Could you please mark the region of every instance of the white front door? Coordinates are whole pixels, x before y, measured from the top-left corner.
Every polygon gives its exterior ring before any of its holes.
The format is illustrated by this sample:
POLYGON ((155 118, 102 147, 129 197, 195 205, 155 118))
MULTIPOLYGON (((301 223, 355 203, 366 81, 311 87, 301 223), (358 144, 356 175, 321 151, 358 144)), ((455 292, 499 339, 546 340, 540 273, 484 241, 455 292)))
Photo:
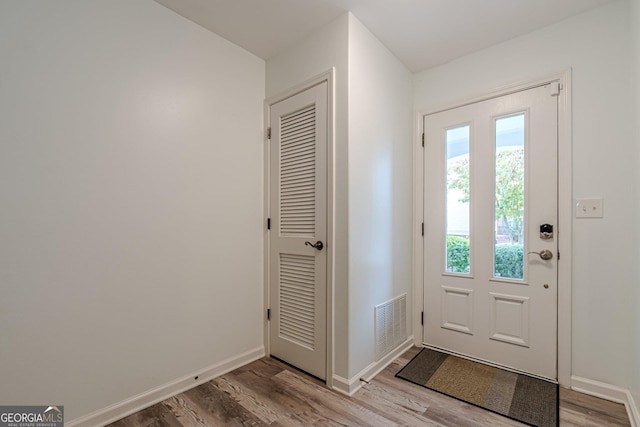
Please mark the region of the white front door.
POLYGON ((424 157, 424 344, 433 347, 550 379, 557 379, 557 217, 557 115, 558 109, 557 83, 543 86, 424 116, 425 147, 424 157))
POLYGON ((326 336, 327 188, 328 85, 326 81, 269 106, 271 136, 270 141, 269 206, 271 227, 269 232, 270 354, 322 379, 326 378, 326 336))

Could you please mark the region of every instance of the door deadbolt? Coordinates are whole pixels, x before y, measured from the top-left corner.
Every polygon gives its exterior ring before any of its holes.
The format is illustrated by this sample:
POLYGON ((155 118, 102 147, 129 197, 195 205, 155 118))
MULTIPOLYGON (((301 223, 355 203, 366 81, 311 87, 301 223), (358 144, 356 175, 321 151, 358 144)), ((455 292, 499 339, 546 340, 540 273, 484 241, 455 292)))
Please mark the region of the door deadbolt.
POLYGON ((539 226, 540 235, 540 239, 547 240, 553 238, 553 225, 549 224, 543 224, 539 226))

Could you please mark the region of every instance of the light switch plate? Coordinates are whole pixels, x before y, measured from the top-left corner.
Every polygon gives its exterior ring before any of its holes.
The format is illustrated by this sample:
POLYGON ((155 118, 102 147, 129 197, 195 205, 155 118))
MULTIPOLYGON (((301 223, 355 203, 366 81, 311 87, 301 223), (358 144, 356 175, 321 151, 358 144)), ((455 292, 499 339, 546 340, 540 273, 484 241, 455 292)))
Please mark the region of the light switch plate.
POLYGON ((575 214, 576 218, 603 218, 603 198, 592 198, 588 199, 584 198, 579 198, 581 199, 576 199, 576 205, 575 214))

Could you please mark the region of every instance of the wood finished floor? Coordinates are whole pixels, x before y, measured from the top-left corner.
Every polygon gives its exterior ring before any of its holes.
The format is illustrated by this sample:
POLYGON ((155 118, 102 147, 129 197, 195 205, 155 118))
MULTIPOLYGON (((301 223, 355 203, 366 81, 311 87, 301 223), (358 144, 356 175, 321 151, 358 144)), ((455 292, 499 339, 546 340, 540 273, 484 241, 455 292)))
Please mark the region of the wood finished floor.
MULTIPOLYGON (((396 360, 352 397, 347 397, 326 388, 322 382, 274 359, 263 358, 195 388, 175 396, 114 423, 110 427, 154 426, 188 427, 217 426, 454 426, 524 426, 517 422, 397 378, 394 376, 420 349, 413 347, 396 360)), ((624 406, 561 388, 560 417, 562 427, 630 426, 624 406)))

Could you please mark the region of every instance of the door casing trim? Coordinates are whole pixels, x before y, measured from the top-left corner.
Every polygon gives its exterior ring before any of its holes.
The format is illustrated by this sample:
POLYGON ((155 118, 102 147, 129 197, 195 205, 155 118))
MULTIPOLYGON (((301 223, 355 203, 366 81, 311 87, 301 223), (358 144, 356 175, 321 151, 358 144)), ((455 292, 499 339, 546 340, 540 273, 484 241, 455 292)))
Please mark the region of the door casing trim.
POLYGON ((263 241, 263 310, 264 316, 263 331, 265 354, 270 355, 270 346, 269 323, 266 314, 270 304, 270 251, 270 235, 267 229, 267 218, 270 218, 270 142, 267 131, 270 121, 270 106, 324 82, 327 82, 327 170, 327 241, 325 246, 327 251, 326 318, 326 383, 328 387, 333 388, 334 346, 334 277, 335 253, 334 249, 335 235, 334 225, 335 219, 334 192, 335 186, 335 163, 334 158, 335 148, 334 144, 335 138, 335 105, 335 67, 324 72, 265 100, 264 105, 264 170, 263 241))
MULTIPOLYGON (((558 251, 561 256, 558 263, 558 291, 557 308, 558 312, 557 339, 557 372, 559 385, 566 387, 571 387, 572 333, 572 242, 573 236, 572 153, 572 70, 570 68, 535 79, 508 84, 468 98, 416 110, 414 114, 413 175, 414 179, 413 218, 414 245, 413 250, 414 304, 413 331, 423 331, 421 316, 423 309, 423 283, 424 277, 422 224, 424 220, 423 211, 423 190, 424 170, 422 150, 423 116, 522 91, 557 81, 563 86, 559 95, 558 114, 558 251)), ((415 343, 418 347, 423 345, 423 333, 415 333, 415 343)))

